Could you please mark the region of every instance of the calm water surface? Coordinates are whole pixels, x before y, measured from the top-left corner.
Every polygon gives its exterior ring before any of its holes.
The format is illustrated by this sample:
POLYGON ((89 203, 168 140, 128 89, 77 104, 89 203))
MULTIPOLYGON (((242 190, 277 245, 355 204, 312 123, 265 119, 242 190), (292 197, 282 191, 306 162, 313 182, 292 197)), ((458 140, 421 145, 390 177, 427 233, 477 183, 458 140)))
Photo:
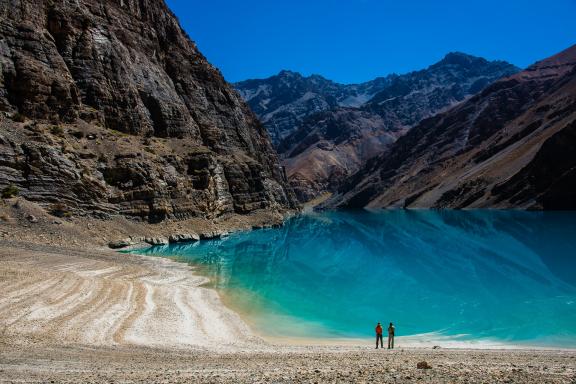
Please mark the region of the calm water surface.
POLYGON ((225 239, 151 248, 146 253, 178 258, 200 267, 200 272, 211 278, 211 286, 220 291, 227 305, 238 311, 258 330, 272 336, 335 338, 372 336, 375 322, 395 321, 399 335, 411 335, 427 333, 460 340, 486 340, 508 343, 576 348, 576 213, 563 212, 427 211, 387 211, 382 213, 354 212, 331 212, 307 215, 291 219, 282 229, 271 229, 235 234, 225 239))

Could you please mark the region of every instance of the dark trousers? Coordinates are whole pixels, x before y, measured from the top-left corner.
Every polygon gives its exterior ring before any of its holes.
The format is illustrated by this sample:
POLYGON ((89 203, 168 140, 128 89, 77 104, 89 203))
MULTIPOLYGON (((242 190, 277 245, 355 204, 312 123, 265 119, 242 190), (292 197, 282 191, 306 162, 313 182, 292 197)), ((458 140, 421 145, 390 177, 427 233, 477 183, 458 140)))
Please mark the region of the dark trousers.
POLYGON ((380 345, 382 349, 383 347, 383 335, 381 334, 376 334, 376 348, 378 348, 378 345, 380 341, 380 345))
POLYGON ((388 339, 388 349, 393 349, 394 347, 394 334, 389 334, 388 339))

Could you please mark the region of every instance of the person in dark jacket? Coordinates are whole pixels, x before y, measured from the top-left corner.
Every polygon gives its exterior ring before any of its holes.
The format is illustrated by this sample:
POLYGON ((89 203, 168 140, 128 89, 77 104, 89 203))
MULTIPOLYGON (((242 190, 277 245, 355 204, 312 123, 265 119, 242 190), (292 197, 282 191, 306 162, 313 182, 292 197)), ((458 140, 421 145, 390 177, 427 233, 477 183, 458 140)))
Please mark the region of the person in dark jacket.
POLYGON ((393 349, 394 347, 394 343, 395 327, 392 322, 391 322, 388 328, 388 349, 393 349))

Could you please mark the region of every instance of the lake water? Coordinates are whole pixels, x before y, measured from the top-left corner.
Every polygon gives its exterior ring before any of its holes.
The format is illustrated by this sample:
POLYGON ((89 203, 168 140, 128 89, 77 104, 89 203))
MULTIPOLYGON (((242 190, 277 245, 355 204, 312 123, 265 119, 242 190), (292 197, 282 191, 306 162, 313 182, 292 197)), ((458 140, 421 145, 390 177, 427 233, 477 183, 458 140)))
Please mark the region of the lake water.
POLYGON ((220 292, 226 304, 240 313, 258 331, 270 336, 317 338, 371 338, 376 321, 395 323, 398 335, 426 335, 431 338, 466 342, 471 340, 534 346, 576 347, 576 213, 564 212, 468 211, 389 211, 374 213, 362 212, 330 212, 305 215, 289 220, 283 228, 240 233, 218 240, 151 248, 145 253, 173 257, 199 266, 199 272, 211 278, 211 286, 220 292))

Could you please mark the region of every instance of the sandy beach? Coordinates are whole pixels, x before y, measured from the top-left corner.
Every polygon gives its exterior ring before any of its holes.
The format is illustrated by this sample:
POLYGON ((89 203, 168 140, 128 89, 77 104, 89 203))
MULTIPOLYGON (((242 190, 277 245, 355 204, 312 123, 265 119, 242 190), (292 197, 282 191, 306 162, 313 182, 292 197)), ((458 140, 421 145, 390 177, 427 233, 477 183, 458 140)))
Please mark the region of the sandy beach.
POLYGON ((223 307, 215 291, 200 287, 206 282, 205 278, 194 275, 188 266, 165 259, 118 254, 111 252, 79 252, 71 250, 57 250, 46 246, 41 252, 37 247, 27 250, 6 247, 2 249, 1 287, 3 294, 0 300, 0 309, 4 340, 16 339, 21 336, 62 343, 80 343, 97 346, 116 345, 160 346, 170 348, 212 348, 215 344, 223 351, 234 351, 242 347, 258 345, 258 341, 240 319, 232 312, 223 307), (235 335, 233 340, 226 335, 235 335))
POLYGON ((206 280, 198 275, 187 265, 164 259, 94 249, 80 250, 76 248, 4 242, 0 247, 0 382, 158 382, 162 383, 197 382, 435 382, 573 383, 576 377, 576 351, 546 350, 459 349, 422 347, 400 347, 393 351, 374 350, 371 341, 321 345, 267 342, 254 334, 238 315, 224 307, 215 291, 202 287, 206 280), (417 362, 426 361, 432 369, 417 369, 417 362))

